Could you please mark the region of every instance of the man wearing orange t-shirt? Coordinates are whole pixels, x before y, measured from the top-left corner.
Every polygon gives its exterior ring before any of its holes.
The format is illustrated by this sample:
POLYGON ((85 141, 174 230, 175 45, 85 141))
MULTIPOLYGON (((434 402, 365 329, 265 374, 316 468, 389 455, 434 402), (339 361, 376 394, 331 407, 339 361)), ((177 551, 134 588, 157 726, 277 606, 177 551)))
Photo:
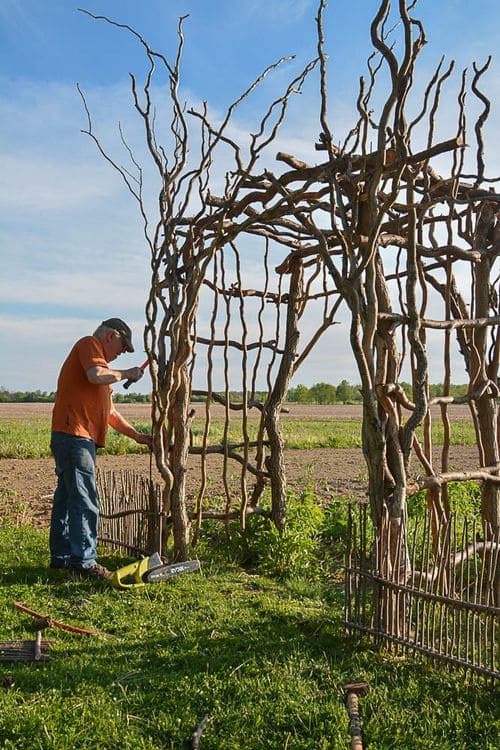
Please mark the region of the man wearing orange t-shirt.
POLYGON ((56 399, 52 417, 51 449, 55 459, 58 480, 53 502, 49 542, 51 557, 50 568, 72 568, 84 577, 106 579, 112 574, 96 562, 97 533, 99 505, 95 473, 96 449, 105 445, 108 425, 140 444, 151 446, 151 436, 139 433, 113 406, 111 384, 124 380, 138 381, 144 374, 140 366, 123 370, 111 369, 109 364, 125 351, 133 352, 130 327, 120 318, 110 318, 102 323, 93 334, 77 341, 64 363, 58 378, 56 399))

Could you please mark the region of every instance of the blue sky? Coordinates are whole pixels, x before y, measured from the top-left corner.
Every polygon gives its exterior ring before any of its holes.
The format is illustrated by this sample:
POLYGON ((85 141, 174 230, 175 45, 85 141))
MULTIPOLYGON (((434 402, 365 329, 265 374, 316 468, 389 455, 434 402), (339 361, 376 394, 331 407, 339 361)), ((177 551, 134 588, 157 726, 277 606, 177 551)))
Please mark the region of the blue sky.
MULTIPOLYGON (((0 346, 2 365, 0 385, 11 390, 53 390, 61 362, 75 339, 92 331, 104 317, 120 315, 133 327, 138 356, 126 355, 120 361, 124 367, 141 363, 145 303, 149 287, 148 254, 137 209, 118 175, 102 160, 91 141, 80 130, 87 125, 76 83, 85 91, 97 132, 111 152, 119 145, 118 122, 122 123, 132 144, 141 144, 140 126, 130 101, 129 71, 141 75, 145 68, 141 47, 125 32, 88 18, 69 0, 0 0, 0 145, 2 169, 0 175, 0 346)), ((185 46, 182 70, 182 96, 191 104, 207 100, 212 114, 220 114, 265 67, 285 54, 297 57, 279 70, 235 117, 235 132, 251 132, 252 114, 260 111, 315 54, 317 0, 115 0, 82 0, 83 8, 133 26, 155 48, 174 58, 178 16, 189 14, 184 26, 185 46)), ((451 112, 461 70, 494 54, 493 64, 485 79, 485 88, 494 105, 486 133, 489 173, 500 172, 497 143, 500 135, 498 111, 499 92, 500 4, 497 0, 421 0, 415 13, 424 22, 428 40, 417 75, 426 83, 442 54, 458 63, 448 105, 451 112)), ((369 41, 369 22, 379 4, 374 0, 331 0, 324 19, 329 57, 329 102, 333 131, 342 137, 353 122, 351 118, 360 74, 364 73, 369 41)), ((313 148, 318 133, 317 78, 313 76, 301 97, 293 103, 278 146, 312 163, 321 159, 313 148)), ((346 344, 346 326, 336 326, 330 339, 306 363, 295 380, 310 385, 321 380, 337 383, 344 377, 357 382, 356 370, 346 344)))

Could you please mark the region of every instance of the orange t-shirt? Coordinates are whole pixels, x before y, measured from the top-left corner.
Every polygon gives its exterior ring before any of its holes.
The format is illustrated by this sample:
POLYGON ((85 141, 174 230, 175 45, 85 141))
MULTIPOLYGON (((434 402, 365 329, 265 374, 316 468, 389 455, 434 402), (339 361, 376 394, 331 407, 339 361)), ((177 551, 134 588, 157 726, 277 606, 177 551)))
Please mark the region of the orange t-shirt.
POLYGON ((92 439, 100 447, 105 445, 106 436, 111 408, 111 396, 112 390, 110 386, 93 384, 88 381, 86 374, 87 370, 96 366, 108 367, 101 342, 93 336, 88 336, 77 341, 64 363, 59 374, 56 398, 52 416, 52 430, 92 439))

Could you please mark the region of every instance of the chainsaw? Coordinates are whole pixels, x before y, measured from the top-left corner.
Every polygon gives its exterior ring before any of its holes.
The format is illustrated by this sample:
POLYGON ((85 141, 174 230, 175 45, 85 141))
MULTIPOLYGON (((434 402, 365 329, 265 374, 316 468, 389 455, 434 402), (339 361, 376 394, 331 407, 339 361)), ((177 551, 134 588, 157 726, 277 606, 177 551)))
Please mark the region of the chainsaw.
POLYGON ((200 571, 200 564, 197 559, 176 563, 168 564, 164 564, 159 554, 156 551, 153 555, 134 562, 113 572, 110 581, 116 588, 126 589, 142 587, 149 583, 157 583, 185 573, 200 571))

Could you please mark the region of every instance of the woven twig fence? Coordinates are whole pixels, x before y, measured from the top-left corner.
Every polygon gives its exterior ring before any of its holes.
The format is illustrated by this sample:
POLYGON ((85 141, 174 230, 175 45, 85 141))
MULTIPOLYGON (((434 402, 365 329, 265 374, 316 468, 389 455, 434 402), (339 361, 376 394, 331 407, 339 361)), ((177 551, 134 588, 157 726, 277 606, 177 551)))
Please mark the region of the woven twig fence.
POLYGON ((164 539, 164 516, 161 512, 161 487, 150 479, 130 471, 112 472, 97 471, 97 480, 101 506, 100 515, 99 543, 113 550, 121 549, 135 555, 146 554, 162 550, 164 539))
POLYGON ((346 566, 345 607, 345 625, 351 630, 366 633, 399 649, 410 649, 489 678, 500 677, 497 637, 500 614, 500 608, 494 606, 495 596, 494 590, 499 556, 499 531, 480 521, 463 519, 454 514, 439 527, 439 546, 435 545, 429 516, 412 520, 408 527, 411 555, 411 568, 407 567, 403 554, 396 553, 395 562, 390 566, 387 551, 387 536, 382 529, 374 533, 367 506, 356 506, 349 509, 346 566))
MULTIPOLYGON (((97 482, 100 501, 99 544, 113 550, 125 550, 133 556, 151 554, 156 551, 167 556, 172 553, 167 550, 167 545, 171 537, 172 517, 165 501, 162 486, 152 479, 128 470, 104 472, 97 470, 97 482)), ((187 515, 191 522, 204 519, 223 521, 227 524, 239 518, 240 510, 232 508, 220 498, 218 503, 213 499, 211 509, 203 511, 200 516, 195 500, 187 515)), ((247 506, 246 515, 254 514, 267 515, 259 506, 247 506)))

